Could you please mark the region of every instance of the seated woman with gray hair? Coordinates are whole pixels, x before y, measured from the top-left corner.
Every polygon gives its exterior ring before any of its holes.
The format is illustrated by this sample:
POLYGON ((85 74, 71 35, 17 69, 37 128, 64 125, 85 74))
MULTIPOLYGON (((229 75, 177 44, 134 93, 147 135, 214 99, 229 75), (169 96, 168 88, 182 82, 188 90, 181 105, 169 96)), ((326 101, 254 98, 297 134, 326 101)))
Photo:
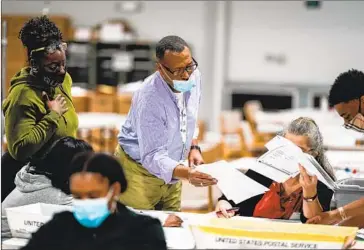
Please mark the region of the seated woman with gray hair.
MULTIPOLYGON (((224 195, 220 197, 216 207, 217 215, 221 217, 229 218, 235 215, 248 216, 276 219, 290 219, 294 213, 300 213, 300 218, 302 222, 326 211, 330 210, 330 203, 333 195, 333 191, 329 189, 326 185, 317 180, 317 176, 310 176, 302 166, 299 166, 300 170, 300 174, 293 178, 288 179, 285 183, 278 183, 252 170, 248 170, 246 174, 247 176, 270 189, 265 194, 259 195, 251 198, 236 205, 232 200, 228 200, 224 195)), ((322 136, 316 123, 310 118, 302 117, 293 121, 279 134, 289 140, 302 149, 302 151, 313 156, 333 180, 336 179, 332 168, 324 154, 323 141, 322 136)))

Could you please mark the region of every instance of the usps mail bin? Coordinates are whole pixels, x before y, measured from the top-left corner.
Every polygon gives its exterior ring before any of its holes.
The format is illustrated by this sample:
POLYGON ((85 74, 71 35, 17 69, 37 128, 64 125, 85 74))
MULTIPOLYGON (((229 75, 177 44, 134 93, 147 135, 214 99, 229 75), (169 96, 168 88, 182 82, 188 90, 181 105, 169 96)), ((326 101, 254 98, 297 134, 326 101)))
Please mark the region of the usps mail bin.
POLYGON ((336 207, 340 207, 359 199, 364 197, 364 178, 346 178, 348 179, 341 180, 337 182, 339 186, 339 189, 335 191, 334 198, 336 206, 336 207))
POLYGON ((35 232, 43 225, 50 220, 51 220, 54 214, 65 211, 71 211, 72 207, 71 206, 57 205, 49 204, 37 203, 29 205, 5 209, 6 211, 8 223, 13 237, 22 238, 31 238, 31 234, 35 232))

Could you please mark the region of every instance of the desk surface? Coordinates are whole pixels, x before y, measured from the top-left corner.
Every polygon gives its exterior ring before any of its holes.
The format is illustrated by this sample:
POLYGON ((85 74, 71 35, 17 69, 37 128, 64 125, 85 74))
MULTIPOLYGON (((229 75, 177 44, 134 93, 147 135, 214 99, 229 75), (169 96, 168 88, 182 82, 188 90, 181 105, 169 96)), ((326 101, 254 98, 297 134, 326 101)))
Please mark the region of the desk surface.
MULTIPOLYGON (((192 234, 189 228, 189 222, 193 221, 194 224, 197 221, 215 217, 215 213, 201 214, 191 213, 177 212, 179 213, 174 213, 182 218, 184 222, 181 228, 164 228, 165 235, 167 243, 169 249, 193 249, 195 245, 194 239, 192 234)), ((2 241, 2 249, 19 249, 27 243, 27 239, 12 238, 4 241, 2 241)), ((136 212, 139 213, 147 214, 153 217, 161 219, 165 218, 166 215, 173 213, 174 212, 156 211, 136 210, 132 209, 136 212)), ((266 221, 270 221, 269 219, 241 217, 233 217, 234 220, 244 219, 247 220, 259 221, 263 220, 266 221)), ((364 241, 359 239, 354 249, 363 249, 364 245, 364 241)), ((297 221, 287 221, 291 223, 297 221)), ((283 220, 278 220, 281 222, 283 220)))

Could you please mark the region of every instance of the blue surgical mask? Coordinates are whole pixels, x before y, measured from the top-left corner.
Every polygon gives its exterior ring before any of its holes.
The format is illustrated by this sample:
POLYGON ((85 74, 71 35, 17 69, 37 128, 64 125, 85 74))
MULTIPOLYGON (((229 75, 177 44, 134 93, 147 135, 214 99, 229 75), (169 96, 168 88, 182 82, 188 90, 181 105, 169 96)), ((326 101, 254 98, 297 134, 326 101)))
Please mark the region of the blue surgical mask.
POLYGON ((196 87, 195 79, 191 74, 189 78, 187 81, 183 80, 172 80, 165 71, 163 65, 161 67, 165 74, 169 79, 169 80, 173 82, 173 88, 178 91, 183 93, 186 92, 190 91, 195 85, 196 87))
POLYGON ((89 228, 96 228, 100 226, 110 214, 110 211, 108 207, 109 197, 110 192, 106 197, 94 199, 74 199, 73 204, 73 214, 75 219, 83 226, 89 228))
POLYGON ((186 92, 190 91, 196 84, 193 77, 190 76, 188 80, 187 81, 181 80, 173 80, 173 88, 178 91, 183 93, 186 92))

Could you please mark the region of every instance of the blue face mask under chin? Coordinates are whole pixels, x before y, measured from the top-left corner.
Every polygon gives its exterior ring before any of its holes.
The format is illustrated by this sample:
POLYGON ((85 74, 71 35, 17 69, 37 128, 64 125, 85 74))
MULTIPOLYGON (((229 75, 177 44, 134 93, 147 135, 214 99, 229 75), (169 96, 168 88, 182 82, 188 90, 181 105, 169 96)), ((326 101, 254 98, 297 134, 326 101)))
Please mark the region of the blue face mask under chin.
POLYGON ((110 214, 110 211, 108 207, 108 204, 110 197, 109 193, 106 197, 94 199, 74 199, 73 204, 73 214, 75 219, 83 226, 89 228, 96 228, 100 226, 110 214))
POLYGON ((178 91, 183 93, 186 92, 190 91, 196 84, 193 77, 190 76, 188 80, 187 81, 179 80, 173 80, 173 88, 178 91))
POLYGON ((195 85, 196 87, 195 78, 191 76, 193 75, 192 73, 189 78, 189 79, 185 81, 186 80, 172 80, 165 71, 163 65, 161 67, 164 73, 169 79, 169 80, 173 82, 173 88, 177 91, 182 92, 182 93, 190 91, 195 85))

